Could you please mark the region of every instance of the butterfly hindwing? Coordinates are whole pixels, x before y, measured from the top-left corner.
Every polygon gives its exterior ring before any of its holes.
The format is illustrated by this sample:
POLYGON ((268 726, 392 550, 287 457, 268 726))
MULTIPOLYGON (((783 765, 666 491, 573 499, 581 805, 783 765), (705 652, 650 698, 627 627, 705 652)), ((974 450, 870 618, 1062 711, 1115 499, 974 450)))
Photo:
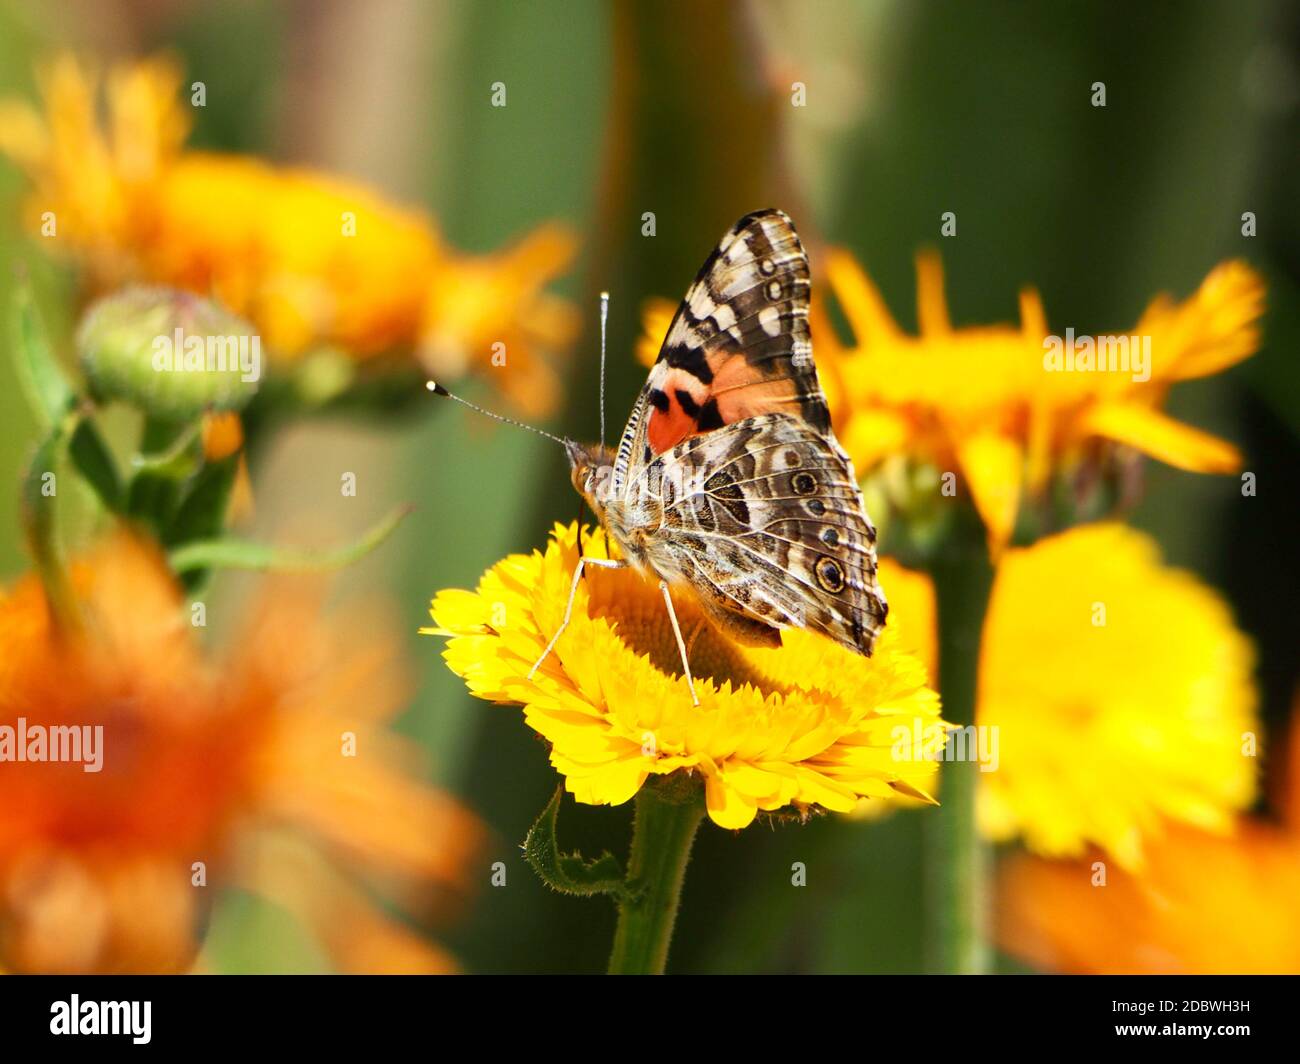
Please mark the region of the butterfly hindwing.
POLYGON ((887 605, 876 581, 875 531, 866 517, 850 461, 831 437, 786 414, 767 414, 689 439, 654 461, 649 485, 662 501, 663 520, 656 551, 692 586, 717 624, 742 643, 771 643, 772 628, 799 627, 823 634, 859 653, 868 654, 885 620, 887 605))

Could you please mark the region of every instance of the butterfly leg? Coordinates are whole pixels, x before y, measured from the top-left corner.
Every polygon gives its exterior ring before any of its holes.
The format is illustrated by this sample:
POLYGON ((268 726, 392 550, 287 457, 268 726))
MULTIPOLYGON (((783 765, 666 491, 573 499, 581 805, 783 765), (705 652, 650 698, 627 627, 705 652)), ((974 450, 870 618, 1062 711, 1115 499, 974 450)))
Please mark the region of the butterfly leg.
POLYGON ((554 648, 560 637, 570 622, 574 600, 579 582, 586 566, 592 566, 610 569, 622 569, 629 564, 625 561, 584 557, 580 557, 574 572, 570 591, 561 623, 544 650, 527 674, 527 679, 531 680, 554 648))
POLYGON ((666 581, 660 580, 659 587, 665 602, 680 654, 694 706, 699 706, 700 702, 696 693, 690 668, 686 648, 672 602, 669 587, 666 581))
POLYGON ((686 642, 686 651, 688 656, 692 652, 696 642, 707 626, 705 619, 702 616, 697 622, 686 642))

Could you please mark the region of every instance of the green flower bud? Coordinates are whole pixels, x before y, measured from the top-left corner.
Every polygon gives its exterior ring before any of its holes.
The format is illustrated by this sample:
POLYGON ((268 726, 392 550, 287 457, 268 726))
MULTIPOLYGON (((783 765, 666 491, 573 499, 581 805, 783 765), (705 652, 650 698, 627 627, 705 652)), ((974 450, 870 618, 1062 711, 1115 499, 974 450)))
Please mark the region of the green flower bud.
POLYGON ((241 410, 255 394, 262 371, 261 343, 252 326, 213 302, 188 292, 164 288, 130 288, 97 301, 85 313, 76 338, 81 364, 93 395, 99 400, 120 400, 138 407, 157 419, 177 422, 186 421, 209 411, 241 410))

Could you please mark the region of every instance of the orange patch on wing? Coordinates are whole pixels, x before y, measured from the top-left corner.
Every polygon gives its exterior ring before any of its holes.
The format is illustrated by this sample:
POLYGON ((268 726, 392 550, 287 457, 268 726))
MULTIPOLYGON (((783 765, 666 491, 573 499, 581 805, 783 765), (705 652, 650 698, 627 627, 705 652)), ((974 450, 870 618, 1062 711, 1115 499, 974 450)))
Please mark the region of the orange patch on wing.
POLYGON ((652 391, 662 392, 667 398, 667 410, 662 410, 652 405, 647 432, 648 439, 655 453, 662 453, 699 431, 698 413, 710 397, 711 388, 691 373, 679 368, 664 367, 651 375, 649 386, 652 391), (684 406, 679 393, 684 393, 688 398, 684 406))
POLYGON ((668 407, 666 411, 655 408, 651 409, 648 430, 648 439, 656 454, 663 453, 697 431, 698 425, 695 419, 686 413, 675 395, 668 392, 668 407))
POLYGON ((785 377, 767 379, 741 354, 732 354, 717 364, 712 384, 706 385, 692 374, 680 369, 669 369, 658 383, 650 385, 667 396, 667 409, 651 408, 646 435, 654 452, 660 454, 700 431, 698 412, 713 398, 717 403, 717 411, 723 425, 767 413, 782 412, 802 417, 796 380, 785 377), (691 414, 683 406, 678 392, 685 392, 693 402, 691 414))
POLYGON ((710 391, 717 400, 719 413, 725 425, 766 413, 783 412, 799 415, 800 411, 795 380, 783 377, 764 379, 762 373, 747 361, 743 354, 733 354, 717 368, 710 391))

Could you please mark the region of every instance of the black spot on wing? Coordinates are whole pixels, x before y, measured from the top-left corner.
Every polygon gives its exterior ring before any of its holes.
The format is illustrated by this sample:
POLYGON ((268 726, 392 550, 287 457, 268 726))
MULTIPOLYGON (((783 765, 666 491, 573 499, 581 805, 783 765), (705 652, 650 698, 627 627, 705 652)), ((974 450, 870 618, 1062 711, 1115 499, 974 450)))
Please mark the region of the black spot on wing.
POLYGON ((704 347, 692 348, 683 345, 673 345, 664 348, 662 359, 671 367, 684 370, 705 384, 711 384, 713 380, 713 372, 708 363, 704 347))
POLYGON ((709 399, 698 411, 697 424, 701 432, 722 428, 724 423, 718 407, 718 400, 714 397, 709 399))

